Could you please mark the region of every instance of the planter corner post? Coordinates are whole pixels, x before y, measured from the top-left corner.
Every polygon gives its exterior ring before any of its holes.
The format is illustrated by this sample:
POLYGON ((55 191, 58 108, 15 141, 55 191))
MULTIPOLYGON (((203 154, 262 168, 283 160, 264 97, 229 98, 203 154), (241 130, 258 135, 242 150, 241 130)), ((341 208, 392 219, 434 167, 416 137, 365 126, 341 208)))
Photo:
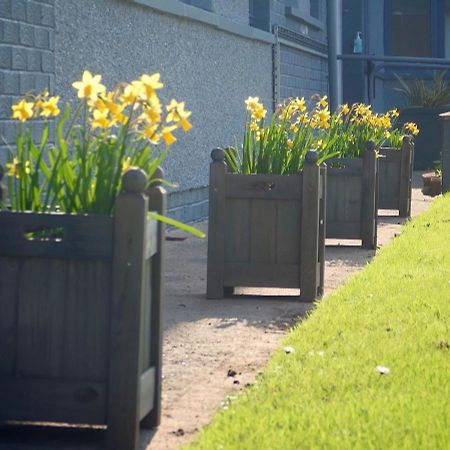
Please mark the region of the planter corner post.
POLYGON ((141 331, 141 318, 143 307, 143 297, 145 278, 145 241, 147 221, 148 199, 144 192, 148 182, 146 174, 142 170, 133 168, 127 171, 123 177, 123 192, 116 198, 116 210, 114 219, 113 278, 111 314, 111 336, 108 387, 107 420, 107 432, 106 437, 108 450, 133 450, 137 447, 139 439, 140 409, 140 357, 139 346, 141 331))
POLYGON ((209 200, 208 244, 207 281, 207 299, 219 299, 224 297, 224 281, 225 237, 225 190, 227 167, 225 160, 225 154, 224 150, 220 148, 216 148, 211 153, 212 161, 210 167, 209 200))
POLYGON ((318 296, 321 290, 320 286, 321 271, 319 263, 319 257, 322 252, 319 241, 320 232, 319 230, 321 206, 320 201, 320 168, 318 164, 318 153, 314 150, 309 150, 306 156, 303 171, 302 204, 301 236, 300 253, 300 297, 302 301, 313 302, 318 296))
POLYGON ((399 217, 408 218, 411 216, 411 189, 413 172, 414 150, 414 144, 413 137, 409 135, 403 137, 403 140, 401 150, 401 169, 400 180, 399 203, 399 217))
POLYGON ((377 241, 378 193, 378 162, 375 143, 370 139, 366 144, 366 150, 363 157, 363 165, 362 194, 363 198, 361 212, 361 227, 362 247, 366 249, 376 249, 377 241))

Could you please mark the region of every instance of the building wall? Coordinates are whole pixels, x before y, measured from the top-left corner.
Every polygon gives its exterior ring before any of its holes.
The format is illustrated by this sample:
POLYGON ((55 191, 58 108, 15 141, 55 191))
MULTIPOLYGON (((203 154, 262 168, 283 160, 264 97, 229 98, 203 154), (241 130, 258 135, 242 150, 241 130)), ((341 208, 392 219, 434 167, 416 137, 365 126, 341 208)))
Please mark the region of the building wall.
MULTIPOLYGON (((7 148, 15 143, 16 129, 16 123, 11 120, 11 106, 26 93, 35 90, 42 91, 46 89, 53 90, 55 83, 54 45, 55 25, 55 17, 54 0, 0 0, 0 163, 5 162, 6 158, 7 148)), ((32 128, 36 136, 41 134, 43 124, 35 121, 32 128)))
POLYGON ((275 73, 279 73, 278 88, 276 92, 277 100, 282 101, 287 98, 299 96, 309 98, 315 95, 325 95, 328 90, 328 73, 326 35, 326 0, 321 0, 319 18, 310 17, 310 0, 271 0, 271 18, 272 26, 278 27, 275 31, 279 37, 279 53, 275 55, 274 64, 280 68, 275 67, 275 73))
POLYGON ((207 189, 211 149, 215 147, 232 144, 235 137, 240 138, 244 126, 245 114, 244 100, 249 96, 258 96, 269 106, 272 101, 272 36, 249 27, 249 0, 212 0, 213 13, 175 0, 0 0, 0 11, 2 40, 0 46, 0 96, 1 102, 0 133, 12 139, 15 133, 10 120, 11 103, 29 90, 49 88, 52 94, 60 95, 66 100, 74 99, 76 93, 71 86, 72 82, 79 79, 84 69, 102 74, 104 83, 111 88, 118 82, 135 79, 143 73, 160 72, 164 83, 163 100, 174 98, 185 101, 187 108, 192 111, 193 130, 185 135, 179 135, 179 140, 171 149, 171 153, 165 164, 166 178, 180 186, 170 194, 169 203, 172 216, 182 220, 195 220, 207 216, 207 189))

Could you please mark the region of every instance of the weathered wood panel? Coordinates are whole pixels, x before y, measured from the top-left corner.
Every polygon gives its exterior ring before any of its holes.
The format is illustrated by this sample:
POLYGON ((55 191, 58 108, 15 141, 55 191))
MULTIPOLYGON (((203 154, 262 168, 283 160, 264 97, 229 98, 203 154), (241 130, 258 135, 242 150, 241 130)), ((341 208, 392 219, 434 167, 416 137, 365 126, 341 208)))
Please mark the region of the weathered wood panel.
POLYGON ((380 148, 379 172, 379 205, 380 209, 399 209, 401 172, 402 152, 398 149, 380 148))
POLYGON ((76 259, 81 258, 110 258, 112 254, 112 229, 113 225, 112 218, 107 216, 101 216, 57 214, 22 213, 2 211, 0 215, 0 255, 7 256, 35 256, 76 259), (41 233, 45 231, 55 234, 56 238, 27 238, 28 233, 41 233))
POLYGON ((219 149, 213 150, 210 177, 210 215, 208 239, 208 298, 222 298, 225 288, 244 287, 273 287, 300 288, 304 300, 311 301, 316 297, 323 282, 323 274, 324 216, 325 212, 321 197, 323 190, 320 179, 320 169, 317 165, 317 154, 311 151, 311 161, 307 161, 310 177, 305 179, 305 168, 302 173, 286 176, 232 174, 228 172, 224 159, 224 152, 219 149), (306 263, 308 268, 301 277, 302 268, 306 263), (304 207, 305 198, 309 203, 304 207))
POLYGON ((373 248, 376 240, 377 200, 378 166, 373 145, 370 141, 363 158, 330 160, 329 164, 326 185, 327 192, 326 201, 326 237, 334 239, 353 239, 364 240, 363 244, 373 248))
POLYGON ((104 383, 69 381, 23 377, 0 377, 0 390, 1 394, 0 421, 13 420, 22 421, 59 422, 79 424, 104 424, 106 420, 106 387, 104 383))
POLYGON ((412 136, 405 136, 403 140, 401 149, 385 147, 380 149, 379 172, 379 209, 398 210, 400 217, 410 217, 411 212, 412 190, 412 179, 414 159, 414 144, 412 136))

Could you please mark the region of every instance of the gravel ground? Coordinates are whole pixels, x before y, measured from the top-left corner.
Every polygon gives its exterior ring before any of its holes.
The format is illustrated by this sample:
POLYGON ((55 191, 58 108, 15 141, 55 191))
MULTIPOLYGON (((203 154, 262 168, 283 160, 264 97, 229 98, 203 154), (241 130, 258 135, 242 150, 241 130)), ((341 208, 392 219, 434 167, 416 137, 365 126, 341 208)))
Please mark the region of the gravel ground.
MULTIPOLYGON (((140 450, 175 450, 193 439, 201 427, 207 424, 216 410, 223 406, 227 396, 243 390, 265 366, 289 328, 304 317, 312 305, 297 302, 287 295, 296 294, 295 290, 284 291, 274 290, 242 291, 244 295, 222 300, 206 300, 206 263, 207 241, 190 237, 180 240, 168 240, 167 245, 165 321, 164 326, 163 411, 162 424, 156 432, 142 431, 140 450), (254 295, 265 294, 263 298, 254 295)), ((62 449, 67 450, 92 450, 101 448, 102 431, 96 430, 74 431, 39 432, 29 429, 19 431, 10 428, 0 431, 0 450, 62 449)), ((339 287, 353 274, 360 271, 375 255, 375 251, 365 250, 348 242, 329 241, 326 250, 326 268, 325 289, 326 295, 339 287)), ((400 232, 402 220, 395 216, 384 215, 380 210, 378 237, 379 245, 385 245, 400 232)), ((415 174, 412 211, 416 215, 427 209, 432 199, 423 196, 418 188, 420 179, 419 174, 415 174)), ((172 238, 183 237, 180 232, 174 231, 168 234, 172 238)), ((202 222, 199 227, 206 230, 207 224, 202 222)))

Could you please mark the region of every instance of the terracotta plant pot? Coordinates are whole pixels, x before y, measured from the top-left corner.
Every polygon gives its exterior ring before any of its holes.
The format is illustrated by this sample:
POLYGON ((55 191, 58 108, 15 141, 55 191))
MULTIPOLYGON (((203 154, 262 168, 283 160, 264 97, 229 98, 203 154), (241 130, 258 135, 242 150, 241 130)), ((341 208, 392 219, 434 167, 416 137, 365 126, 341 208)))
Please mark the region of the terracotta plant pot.
POLYGON ((436 196, 442 194, 442 181, 441 176, 437 176, 435 172, 428 172, 423 174, 422 175, 422 179, 423 183, 422 192, 425 195, 432 196, 436 196))

